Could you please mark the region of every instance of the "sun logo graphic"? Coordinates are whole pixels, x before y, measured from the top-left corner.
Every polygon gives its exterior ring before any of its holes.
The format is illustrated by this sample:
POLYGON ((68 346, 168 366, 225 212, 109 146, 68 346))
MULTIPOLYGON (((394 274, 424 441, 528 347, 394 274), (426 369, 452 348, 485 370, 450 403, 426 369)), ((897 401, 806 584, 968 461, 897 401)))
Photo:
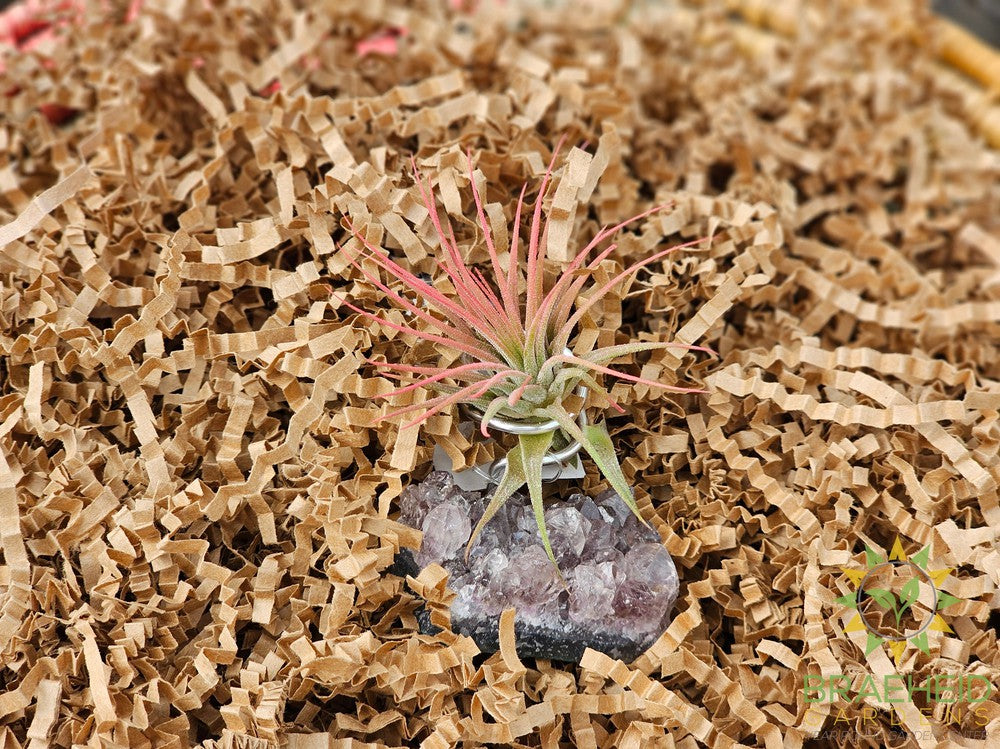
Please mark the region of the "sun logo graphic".
POLYGON ((835 599, 842 605, 855 609, 856 613, 845 629, 846 633, 867 631, 866 656, 885 642, 898 665, 908 642, 924 653, 929 654, 928 631, 953 632, 938 612, 961 600, 941 590, 940 586, 953 568, 929 569, 929 545, 908 558, 897 536, 888 558, 866 544, 866 565, 864 569, 840 568, 854 587, 854 592, 835 599))

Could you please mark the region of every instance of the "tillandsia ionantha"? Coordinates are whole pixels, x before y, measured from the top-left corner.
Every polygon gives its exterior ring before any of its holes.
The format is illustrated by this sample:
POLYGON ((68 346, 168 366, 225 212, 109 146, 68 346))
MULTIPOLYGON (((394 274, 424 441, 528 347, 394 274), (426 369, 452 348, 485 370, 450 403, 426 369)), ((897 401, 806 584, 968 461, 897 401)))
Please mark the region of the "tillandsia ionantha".
POLYGON ((381 396, 388 399, 424 387, 439 393, 431 399, 386 413, 384 420, 415 413, 407 428, 457 404, 466 404, 481 413, 481 432, 488 437, 490 420, 496 417, 530 423, 557 422, 559 429, 539 434, 521 434, 506 456, 506 468, 468 544, 466 555, 485 524, 518 489, 526 484, 544 547, 552 563, 556 562, 545 525, 542 500, 543 462, 559 430, 580 444, 609 483, 644 524, 604 423, 580 424, 565 404, 578 386, 584 385, 620 412, 624 412, 596 378, 602 374, 671 392, 702 392, 696 388, 675 387, 612 369, 607 364, 627 355, 672 346, 708 352, 707 348, 671 342, 635 342, 598 348, 584 353, 567 353, 578 325, 600 300, 623 281, 677 249, 703 241, 699 239, 646 255, 582 297, 586 282, 618 246, 613 242, 587 261, 601 243, 626 226, 667 206, 656 206, 611 227, 606 226, 555 276, 555 281, 545 288, 543 251, 547 244, 548 216, 543 224, 542 204, 560 150, 557 145, 541 183, 531 217, 525 256, 522 261, 520 229, 527 182, 522 188, 515 208, 510 247, 504 252, 496 247, 474 176, 471 151, 468 155, 470 184, 490 264, 489 274, 465 262, 448 217, 441 218, 430 183, 425 185, 413 158, 411 162, 417 187, 441 245, 436 264, 454 289, 450 294, 440 290, 375 247, 347 218, 347 226, 364 248, 357 257, 340 248, 363 277, 409 314, 412 324, 398 323, 346 302, 347 307, 398 332, 451 349, 461 355, 455 365, 418 366, 392 362, 370 362, 390 376, 419 378, 381 396), (362 265, 362 257, 372 260, 375 266, 419 298, 412 301, 362 265))

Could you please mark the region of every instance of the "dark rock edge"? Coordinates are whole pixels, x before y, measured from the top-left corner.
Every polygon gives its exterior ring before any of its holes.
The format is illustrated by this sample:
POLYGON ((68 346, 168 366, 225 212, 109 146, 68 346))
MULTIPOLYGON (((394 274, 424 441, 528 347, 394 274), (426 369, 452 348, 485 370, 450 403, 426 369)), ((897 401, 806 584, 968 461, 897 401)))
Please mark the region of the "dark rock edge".
MULTIPOLYGON (((534 658, 577 663, 581 660, 586 649, 590 648, 627 663, 636 659, 655 642, 658 636, 648 636, 638 640, 568 624, 568 633, 523 622, 515 616, 515 636, 516 652, 520 658, 534 658)), ((476 620, 452 616, 451 625, 455 633, 471 637, 482 653, 493 653, 499 651, 499 616, 476 620)), ((411 550, 404 548, 395 557, 394 563, 387 571, 402 577, 418 577, 420 570, 411 550)), ((422 605, 415 613, 421 635, 436 635, 443 630, 431 624, 429 611, 422 605)))

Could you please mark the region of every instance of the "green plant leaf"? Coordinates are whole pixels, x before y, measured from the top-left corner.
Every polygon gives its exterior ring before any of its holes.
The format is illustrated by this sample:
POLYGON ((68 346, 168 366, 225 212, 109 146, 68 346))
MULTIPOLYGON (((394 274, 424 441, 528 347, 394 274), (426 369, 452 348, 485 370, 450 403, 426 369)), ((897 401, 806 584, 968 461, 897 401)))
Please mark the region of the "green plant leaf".
POLYGON ((611 438, 605 423, 594 425, 589 425, 583 428, 585 440, 581 443, 595 462, 603 476, 607 479, 613 488, 642 523, 649 525, 642 516, 636 504, 630 488, 618 461, 611 438))
MULTIPOLYGON (((569 390, 575 388, 578 383, 583 383, 593 391, 603 393, 607 391, 587 372, 579 367, 569 366, 559 369, 553 377, 550 388, 557 391, 564 390, 569 390)), ((610 401, 610 394, 608 398, 610 401)))
POLYGON ((623 356, 641 352, 659 349, 676 348, 690 349, 701 351, 709 351, 705 347, 689 345, 673 342, 634 342, 632 343, 610 346, 598 349, 583 354, 579 357, 598 364, 605 364, 623 356))
POLYGON ((522 486, 528 481, 518 452, 516 448, 508 453, 506 469, 503 476, 483 514, 472 533, 466 548, 465 559, 467 563, 469 553, 474 542, 484 526, 496 513, 505 502, 522 486))
POLYGON ((518 439, 518 448, 512 450, 508 460, 515 460, 514 452, 517 451, 517 459, 525 476, 535 517, 546 553, 558 571, 558 566, 548 536, 544 518, 544 510, 542 492, 542 479, 543 459, 551 444, 555 434, 555 430, 535 435, 520 435, 518 439))
POLYGON ((912 606, 919 596, 919 579, 915 577, 904 584, 901 589, 899 598, 900 602, 900 613, 912 606))
POLYGON ((897 612, 896 596, 889 590, 878 588, 870 588, 863 591, 884 608, 897 612))
POLYGON ((962 599, 953 596, 943 591, 938 591, 938 602, 937 609, 940 610, 949 606, 962 600, 962 599))
POLYGON ((865 654, 868 655, 880 646, 883 641, 883 638, 868 631, 866 641, 865 654))
POLYGON ((574 389, 579 382, 586 386, 590 392, 601 397, 607 406, 618 407, 608 390, 593 378, 590 374, 583 370, 575 367, 568 367, 559 370, 553 380, 550 390, 559 391, 563 389, 569 389, 571 382, 574 389))
POLYGON ((486 433, 485 425, 488 425, 489 421, 496 417, 506 404, 506 397, 502 396, 498 396, 492 400, 484 411, 481 421, 481 432, 486 433))
POLYGON ((610 435, 605 424, 588 425, 582 429, 566 410, 559 405, 545 409, 560 425, 565 431, 578 441, 594 461, 602 475, 641 522, 649 528, 649 523, 643 518, 635 502, 630 488, 618 462, 610 435))
POLYGON ((910 555, 909 560, 910 561, 923 569, 927 568, 929 561, 930 546, 929 545, 922 548, 921 550, 914 554, 910 555))
POLYGON ((856 594, 852 593, 846 595, 835 598, 836 602, 844 606, 857 609, 857 603, 856 594))
POLYGON ((866 557, 866 567, 871 568, 886 561, 884 557, 866 543, 865 549, 866 557))

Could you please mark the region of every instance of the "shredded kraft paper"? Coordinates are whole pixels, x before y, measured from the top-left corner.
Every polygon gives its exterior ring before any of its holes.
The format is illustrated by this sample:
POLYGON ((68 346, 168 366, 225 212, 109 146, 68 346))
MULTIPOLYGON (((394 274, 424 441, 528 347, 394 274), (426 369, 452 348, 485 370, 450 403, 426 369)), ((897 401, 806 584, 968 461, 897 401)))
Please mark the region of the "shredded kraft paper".
MULTIPOLYGON (((335 748, 476 745, 613 747, 993 747, 1000 741, 1000 162, 965 107, 968 84, 940 71, 934 19, 920 3, 819 2, 798 8, 796 34, 755 46, 725 3, 590 3, 548 8, 520 3, 341 0, 319 3, 154 0, 133 11, 100 3, 30 52, 6 53, 0 140, 0 747, 335 748), (395 521, 401 489, 426 475, 438 443, 461 468, 489 457, 490 448, 460 433, 458 413, 439 414, 418 430, 377 419, 408 401, 378 399, 394 388, 368 361, 437 362, 454 355, 356 315, 345 302, 375 310, 382 295, 345 259, 360 248, 345 219, 408 267, 434 275, 434 230, 411 174, 410 157, 430 177, 471 261, 488 259, 473 214, 467 151, 499 246, 508 246, 517 194, 526 181, 531 203, 556 141, 567 137, 545 205, 553 271, 601 228, 658 204, 668 206, 622 233, 598 280, 648 253, 699 237, 596 305, 576 340, 576 350, 640 339, 710 345, 716 357, 665 349, 624 362, 628 372, 705 391, 683 396, 613 384, 625 414, 605 413, 644 516, 659 528, 681 574, 681 594, 672 624, 650 650, 630 665, 589 650, 579 665, 518 658, 512 609, 501 617, 501 652, 488 656, 448 628, 448 575, 437 565, 408 580, 388 572, 398 548, 418 546, 421 534, 395 521), (930 633, 929 652, 871 650, 838 599, 852 590, 841 568, 863 565, 865 544, 887 551, 897 537, 909 552, 928 545, 935 565, 952 569, 940 589, 962 601, 945 612, 950 631, 930 633), (924 699, 806 701, 805 678, 844 675, 853 695, 867 676, 921 679, 940 674, 980 675, 993 693, 961 715, 924 699), (442 634, 419 635, 415 611, 424 605, 442 634), (74 113, 58 126, 40 108, 51 103, 74 113)), ((585 481, 556 491, 601 489, 594 465, 585 481)))

